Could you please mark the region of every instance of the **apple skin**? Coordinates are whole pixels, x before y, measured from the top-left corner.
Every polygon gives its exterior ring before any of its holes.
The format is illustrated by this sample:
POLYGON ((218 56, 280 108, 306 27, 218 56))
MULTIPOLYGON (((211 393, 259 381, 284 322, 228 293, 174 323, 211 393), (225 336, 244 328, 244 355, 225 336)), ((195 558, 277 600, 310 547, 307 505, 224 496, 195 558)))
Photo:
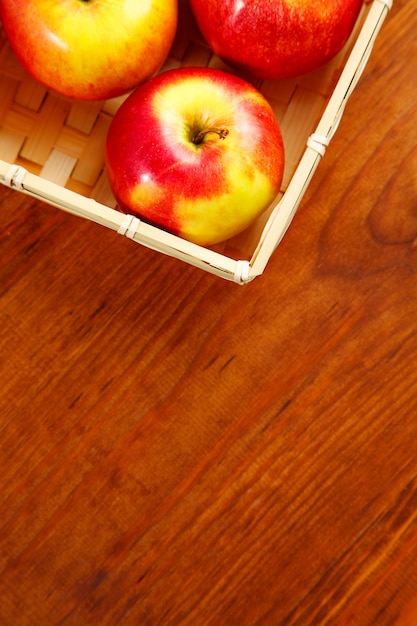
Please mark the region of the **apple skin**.
POLYGON ((211 245, 227 239, 245 229, 268 206, 278 193, 284 168, 284 151, 281 133, 272 109, 260 92, 247 82, 231 74, 215 69, 188 67, 165 71, 136 89, 116 112, 108 132, 105 152, 107 172, 110 184, 121 209, 168 231, 200 245, 211 245), (201 143, 194 143, 193 138, 200 133, 201 143))
POLYGON ((177 0, 29 0, 0 0, 0 15, 5 32, 16 55, 27 72, 47 87, 65 96, 82 100, 103 100, 126 93, 151 76, 160 68, 168 54, 176 32, 178 11, 177 0))
POLYGON ((259 78, 266 79, 282 79, 297 76, 316 69, 335 56, 342 48, 352 31, 364 0, 190 0, 190 4, 200 30, 212 51, 230 65, 242 69, 259 78))

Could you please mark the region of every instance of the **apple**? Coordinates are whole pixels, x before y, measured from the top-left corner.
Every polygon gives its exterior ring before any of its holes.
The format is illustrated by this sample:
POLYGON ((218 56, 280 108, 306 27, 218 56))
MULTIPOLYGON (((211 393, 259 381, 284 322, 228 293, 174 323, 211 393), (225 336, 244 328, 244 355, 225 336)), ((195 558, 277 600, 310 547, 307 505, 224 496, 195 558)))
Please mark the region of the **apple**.
POLYGON ((191 7, 200 30, 212 51, 230 65, 247 71, 254 76, 264 79, 280 79, 298 76, 321 66, 340 51, 352 31, 364 0, 190 0, 191 7))
POLYGON ((184 67, 163 72, 140 86, 126 99, 116 113, 108 131, 105 154, 108 179, 121 209, 197 244, 210 245, 227 239, 245 229, 272 202, 280 187, 284 165, 284 153, 281 132, 271 107, 259 91, 248 82, 224 71, 200 67, 184 67))
POLYGON ((83 100, 97 100, 106 99, 126 93, 151 76, 160 68, 168 54, 176 32, 178 7, 175 0, 0 0, 0 15, 5 32, 16 55, 27 72, 46 86, 62 95, 83 100))

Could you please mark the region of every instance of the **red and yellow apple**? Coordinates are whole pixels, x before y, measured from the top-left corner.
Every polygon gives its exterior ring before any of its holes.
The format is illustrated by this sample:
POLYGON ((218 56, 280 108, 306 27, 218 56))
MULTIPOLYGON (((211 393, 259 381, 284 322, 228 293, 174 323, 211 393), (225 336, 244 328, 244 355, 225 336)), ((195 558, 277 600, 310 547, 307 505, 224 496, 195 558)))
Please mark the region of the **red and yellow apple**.
POLYGON ((106 164, 109 181, 121 209, 155 225, 200 245, 210 245, 229 238, 246 228, 273 200, 280 188, 284 164, 284 154, 281 133, 272 109, 260 92, 247 82, 231 74, 219 70, 204 68, 182 68, 163 72, 140 86, 125 101, 114 116, 107 136, 106 151, 106 164))
POLYGON ((49 88, 65 96, 88 100, 106 99, 128 92, 157 71, 166 59, 175 35, 177 26, 177 0, 0 0, 0 14, 5 32, 16 55, 23 66, 31 75, 49 88))
POLYGON ((293 77, 310 71, 322 65, 339 52, 349 38, 364 0, 189 0, 200 30, 212 51, 232 66, 241 68, 260 78, 267 79, 279 79, 293 77))

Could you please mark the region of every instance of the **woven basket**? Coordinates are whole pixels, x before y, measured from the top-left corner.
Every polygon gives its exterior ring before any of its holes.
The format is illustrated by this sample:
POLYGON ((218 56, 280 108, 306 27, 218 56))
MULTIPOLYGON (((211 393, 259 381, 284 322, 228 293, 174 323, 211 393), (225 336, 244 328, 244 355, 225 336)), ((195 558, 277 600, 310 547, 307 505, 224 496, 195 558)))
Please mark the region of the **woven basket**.
MULTIPOLYGON (((38 198, 63 210, 90 220, 124 235, 141 244, 232 281, 243 284, 262 274, 270 258, 286 231, 330 140, 335 132, 347 101, 364 69, 376 37, 392 4, 392 0, 365 1, 362 10, 350 39, 342 51, 324 67, 296 79, 277 81, 251 81, 265 96, 273 108, 282 131, 286 154, 286 162, 282 188, 269 209, 245 232, 215 247, 207 248, 189 242, 119 211, 109 186, 104 168, 104 143, 111 119, 125 97, 99 102, 73 101, 51 93, 25 73, 12 52, 0 24, 0 182, 38 198)), ((208 50, 196 27, 186 0, 180 0, 180 21, 176 38, 163 70, 184 66, 208 66, 232 71, 208 50)))

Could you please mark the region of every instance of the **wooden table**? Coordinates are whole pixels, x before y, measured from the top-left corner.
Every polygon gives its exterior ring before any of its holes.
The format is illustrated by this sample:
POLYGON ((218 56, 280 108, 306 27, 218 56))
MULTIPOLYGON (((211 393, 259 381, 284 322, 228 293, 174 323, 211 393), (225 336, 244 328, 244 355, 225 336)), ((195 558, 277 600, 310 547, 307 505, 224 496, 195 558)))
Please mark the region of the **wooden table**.
POLYGON ((32 200, 4 187, 0 189, 1 502, 0 626, 235 626, 388 626, 417 625, 417 13, 414 0, 395 0, 366 70, 293 223, 262 276, 243 288, 141 247, 105 229, 32 200))

